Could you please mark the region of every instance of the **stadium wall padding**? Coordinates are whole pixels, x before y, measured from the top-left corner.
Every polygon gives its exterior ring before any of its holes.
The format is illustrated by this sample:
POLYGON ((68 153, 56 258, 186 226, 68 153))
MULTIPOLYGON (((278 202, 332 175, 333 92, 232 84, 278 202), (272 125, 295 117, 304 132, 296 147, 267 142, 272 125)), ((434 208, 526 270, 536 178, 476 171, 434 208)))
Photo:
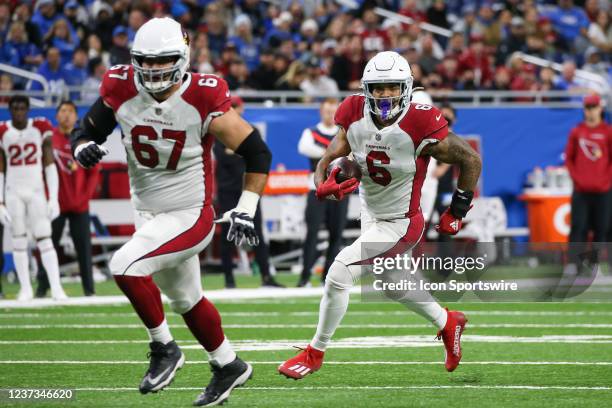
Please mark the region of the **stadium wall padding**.
MULTIPOLYGON (((516 198, 521 192, 528 172, 536 166, 558 165, 562 163, 562 155, 570 129, 582 120, 582 111, 578 109, 558 109, 541 107, 481 108, 457 108, 457 122, 453 130, 459 134, 480 135, 482 143, 483 171, 482 187, 484 195, 502 197, 508 209, 509 226, 526 226, 525 206, 516 198)), ((318 108, 259 108, 248 107, 244 117, 251 122, 265 122, 267 141, 273 154, 273 168, 277 169, 283 166, 287 169, 308 169, 307 160, 297 153, 297 145, 303 129, 315 125, 318 120, 318 108)), ((55 123, 55 108, 33 108, 30 116, 46 116, 55 123)), ((0 121, 9 119, 8 110, 3 108, 0 112, 0 121)), ((79 115, 83 116, 87 108, 79 108, 79 115)))

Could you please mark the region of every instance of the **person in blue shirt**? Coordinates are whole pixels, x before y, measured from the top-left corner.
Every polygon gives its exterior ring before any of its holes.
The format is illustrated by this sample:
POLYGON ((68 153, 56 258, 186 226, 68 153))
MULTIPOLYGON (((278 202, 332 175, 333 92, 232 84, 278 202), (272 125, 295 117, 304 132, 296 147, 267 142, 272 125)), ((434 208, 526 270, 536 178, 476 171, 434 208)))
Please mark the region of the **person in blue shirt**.
POLYGON ((57 13, 55 2, 52 0, 39 0, 36 4, 36 10, 31 19, 31 22, 37 25, 42 36, 45 36, 51 28, 53 24, 57 19, 61 18, 61 15, 57 13))
MULTIPOLYGON (((67 85, 73 87, 81 87, 88 78, 88 60, 87 51, 81 47, 75 50, 72 61, 64 65, 65 80, 67 85)), ((75 100, 79 99, 79 92, 71 91, 70 94, 70 99, 75 100)))
POLYGON ((68 21, 63 18, 59 18, 54 22, 49 31, 44 38, 45 47, 56 47, 60 52, 61 59, 64 63, 72 60, 73 53, 78 44, 78 38, 75 38, 70 29, 68 21))
POLYGON ((549 18, 555 28, 559 33, 568 43, 573 44, 582 36, 586 36, 587 30, 590 23, 586 14, 582 8, 574 6, 573 1, 571 0, 559 0, 559 7, 556 8, 543 15, 549 18))
MULTIPOLYGON (((0 60, 14 66, 29 70, 33 70, 43 62, 43 56, 37 46, 30 42, 24 24, 20 21, 16 21, 11 24, 5 43, 2 47, 2 52, 3 56, 0 60)), ((20 78, 15 83, 16 87, 22 89, 25 85, 26 81, 20 78)))
MULTIPOLYGON (((51 92, 63 92, 66 82, 65 72, 61 66, 61 62, 60 51, 54 47, 50 47, 46 52, 46 58, 39 68, 37 72, 39 74, 46 78, 49 83, 51 92)), ((30 90, 43 90, 42 84, 38 81, 30 81, 28 88, 30 90)))
POLYGON ((238 53, 250 72, 254 71, 259 64, 260 40, 254 37, 252 31, 252 24, 250 18, 245 14, 239 14, 234 21, 234 24, 236 35, 229 38, 229 42, 235 43, 238 53))

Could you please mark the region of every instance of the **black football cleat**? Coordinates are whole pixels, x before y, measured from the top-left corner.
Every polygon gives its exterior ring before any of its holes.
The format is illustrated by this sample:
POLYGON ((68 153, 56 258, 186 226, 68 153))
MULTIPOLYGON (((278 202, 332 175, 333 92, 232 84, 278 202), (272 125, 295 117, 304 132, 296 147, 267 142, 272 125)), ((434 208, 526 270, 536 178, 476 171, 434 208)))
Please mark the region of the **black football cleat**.
POLYGON ((239 387, 245 384, 252 376, 253 369, 251 365, 237 357, 234 361, 221 368, 211 364, 211 369, 213 376, 210 382, 206 388, 193 403, 194 406, 213 406, 222 405, 228 398, 231 392, 235 387, 239 387))
POLYGON ((267 287, 274 288, 272 287, 279 288, 285 288, 285 286, 276 281, 273 277, 267 277, 262 280, 262 287, 267 287))
POLYGON ((184 364, 185 359, 184 355, 174 340, 164 345, 162 342, 151 342, 150 347, 151 351, 147 355, 150 359, 150 363, 149 368, 142 380, 139 387, 139 391, 143 394, 154 393, 161 390, 172 382, 176 373, 184 364))

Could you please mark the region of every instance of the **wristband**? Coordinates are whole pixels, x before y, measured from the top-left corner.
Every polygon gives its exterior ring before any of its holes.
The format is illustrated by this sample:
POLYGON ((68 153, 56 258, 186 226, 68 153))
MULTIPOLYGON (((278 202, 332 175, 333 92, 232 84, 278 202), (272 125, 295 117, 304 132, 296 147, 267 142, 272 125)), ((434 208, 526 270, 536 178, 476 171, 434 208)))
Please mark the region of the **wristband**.
POLYGON ((240 212, 245 212, 252 218, 253 218, 257 209, 258 204, 260 196, 256 193, 245 189, 242 193, 237 205, 236 210, 240 212))
POLYGON ((452 215, 456 218, 464 218, 469 210, 474 193, 470 191, 462 191, 458 189, 454 192, 450 206, 450 210, 452 215))

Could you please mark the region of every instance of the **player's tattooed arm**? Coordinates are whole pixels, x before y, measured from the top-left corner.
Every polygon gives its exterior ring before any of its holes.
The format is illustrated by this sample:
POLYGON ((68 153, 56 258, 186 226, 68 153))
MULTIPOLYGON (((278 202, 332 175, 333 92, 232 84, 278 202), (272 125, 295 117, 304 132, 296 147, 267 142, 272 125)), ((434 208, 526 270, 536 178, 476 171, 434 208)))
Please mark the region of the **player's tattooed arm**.
POLYGON ((346 132, 341 126, 339 130, 332 140, 321 159, 319 161, 316 168, 314 178, 315 185, 317 186, 326 180, 326 169, 331 162, 337 158, 349 155, 352 152, 346 135, 346 132))
POLYGON ((463 139, 452 132, 449 132, 447 137, 438 143, 427 145, 420 154, 425 155, 429 155, 444 163, 459 165, 460 171, 457 187, 464 191, 474 191, 481 173, 482 163, 479 154, 463 139))

